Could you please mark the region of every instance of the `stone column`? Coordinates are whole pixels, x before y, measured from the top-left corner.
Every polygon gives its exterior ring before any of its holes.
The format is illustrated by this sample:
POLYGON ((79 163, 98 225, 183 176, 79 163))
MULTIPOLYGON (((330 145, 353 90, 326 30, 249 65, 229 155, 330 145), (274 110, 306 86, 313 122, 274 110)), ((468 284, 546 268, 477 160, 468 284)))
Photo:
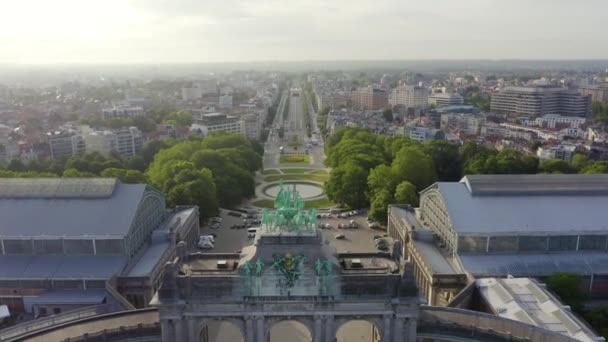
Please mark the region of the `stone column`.
POLYGON ((161 323, 161 341, 164 342, 168 342, 175 341, 175 337, 173 331, 173 325, 171 320, 162 320, 161 323))
POLYGON ((314 321, 314 323, 313 342, 323 342, 322 338, 323 334, 322 318, 319 316, 315 316, 314 321))
POLYGON ((335 324, 333 316, 326 316, 325 319, 325 327, 324 342, 334 342, 335 340, 334 324, 335 324))
POLYGON ((181 319, 175 320, 174 323, 175 335, 176 341, 188 341, 189 337, 189 333, 187 328, 187 324, 186 320, 183 318, 181 319))
POLYGON ((188 341, 193 342, 199 342, 201 338, 199 335, 200 332, 198 330, 197 322, 196 318, 192 317, 188 317, 187 321, 188 337, 188 341))
POLYGON ((255 342, 255 338, 254 321, 252 317, 247 317, 245 321, 245 334, 244 338, 245 342, 255 342))
POLYGON ((256 337, 256 342, 266 342, 265 325, 265 321, 263 316, 260 316, 256 317, 256 333, 257 339, 256 337))
POLYGON ((387 315, 383 318, 382 340, 385 341, 391 341, 392 331, 392 317, 391 317, 387 315))
POLYGON ((405 338, 405 342, 416 342, 416 325, 417 323, 416 318, 408 318, 406 323, 405 338))
POLYGON ((403 330, 404 326, 405 323, 403 318, 395 318, 393 324, 394 327, 393 332, 393 342, 404 342, 404 334, 403 330))

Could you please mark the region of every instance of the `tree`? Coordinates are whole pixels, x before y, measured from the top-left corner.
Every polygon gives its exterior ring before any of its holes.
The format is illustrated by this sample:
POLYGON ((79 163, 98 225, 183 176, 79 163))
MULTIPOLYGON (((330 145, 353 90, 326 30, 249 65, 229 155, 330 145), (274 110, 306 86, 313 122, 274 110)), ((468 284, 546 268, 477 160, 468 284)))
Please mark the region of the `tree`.
POLYGON ((586 298, 581 290, 582 276, 574 273, 556 273, 547 278, 547 285, 549 289, 559 296, 562 301, 571 306, 574 311, 582 311, 583 305, 583 300, 586 298))
POLYGON ((606 102, 593 102, 592 107, 592 111, 593 117, 596 122, 604 125, 608 124, 608 103, 606 102))
POLYGON ((572 159, 572 166, 575 168, 580 171, 590 163, 589 159, 586 155, 579 153, 575 153, 572 159))
POLYGON ((557 159, 551 159, 543 162, 540 166, 539 171, 543 173, 555 173, 564 174, 577 173, 576 168, 567 162, 563 160, 557 159))
POLYGON ((393 113, 392 109, 388 108, 382 112, 382 114, 384 118, 387 122, 392 122, 393 120, 393 113))
POLYGON ((163 121, 165 122, 170 120, 174 122, 174 124, 178 127, 189 127, 193 122, 193 118, 192 113, 183 111, 174 111, 169 114, 163 121))
POLYGON ((417 206, 418 202, 418 196, 416 191, 416 187, 411 183, 407 181, 403 181, 396 188, 394 198, 397 203, 402 203, 409 204, 413 206, 417 206))
POLYGON ((430 155, 433 161, 438 179, 441 181, 459 181, 462 177, 462 163, 458 147, 456 144, 441 140, 431 140, 425 144, 425 150, 426 154, 430 155))
POLYGON ((166 141, 168 140, 155 140, 150 142, 143 146, 141 153, 145 167, 147 167, 152 161, 157 153, 162 149, 170 147, 171 144, 166 141))
POLYGON ((7 166, 7 170, 18 172, 23 172, 27 170, 27 168, 21 160, 17 159, 12 159, 7 166))
POLYGON ((70 169, 66 169, 63 173, 63 177, 70 178, 88 178, 97 177, 97 175, 93 173, 84 171, 80 171, 76 169, 72 168, 68 168, 70 169))
POLYGON ((199 206, 200 220, 203 221, 217 214, 219 208, 216 193, 216 189, 211 171, 207 169, 203 169, 199 171, 189 172, 186 170, 176 176, 181 182, 170 189, 167 195, 168 204, 172 206, 181 205, 190 205, 195 204, 199 206))
POLYGON ((396 186, 393 173, 390 167, 384 164, 380 164, 371 170, 367 179, 368 189, 368 197, 370 201, 374 198, 376 194, 383 190, 387 190, 389 193, 393 193, 396 186))
POLYGON ((587 174, 599 174, 608 173, 608 162, 604 161, 599 161, 586 165, 580 172, 580 173, 587 174))
POLYGON ((386 190, 382 190, 376 194, 372 200, 369 215, 373 220, 385 223, 387 220, 387 215, 388 205, 394 201, 390 193, 386 190))
POLYGON ((325 185, 326 192, 329 198, 335 202, 345 204, 351 208, 359 208, 366 207, 368 203, 366 196, 367 185, 366 181, 368 177, 368 172, 362 167, 353 162, 349 162, 332 170, 329 178, 325 185))
POLYGON ((408 181, 415 185, 417 190, 420 191, 427 187, 436 181, 435 168, 432 159, 427 155, 423 151, 420 147, 414 146, 409 146, 401 149, 398 153, 391 166, 393 175, 396 181, 397 182, 408 181))
POLYGON ((145 175, 141 171, 135 170, 124 169, 114 168, 109 168, 102 171, 100 175, 103 177, 107 177, 118 178, 124 183, 133 184, 137 184, 146 183, 145 175))

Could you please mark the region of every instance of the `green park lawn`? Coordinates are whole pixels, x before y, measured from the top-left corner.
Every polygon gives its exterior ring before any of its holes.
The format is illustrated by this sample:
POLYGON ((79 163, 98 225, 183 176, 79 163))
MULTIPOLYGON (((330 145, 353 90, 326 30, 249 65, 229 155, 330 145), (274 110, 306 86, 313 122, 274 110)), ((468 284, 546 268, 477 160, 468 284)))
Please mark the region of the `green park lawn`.
POLYGON ((266 170, 262 171, 262 174, 265 175, 277 175, 281 174, 278 170, 274 169, 268 169, 270 170, 266 170))
POLYGON ((310 172, 313 169, 297 168, 284 168, 280 170, 285 174, 301 174, 310 172))
POLYGON ((310 157, 307 155, 281 155, 279 161, 281 163, 310 163, 310 157))
POLYGON ((321 170, 316 170, 310 173, 312 175, 325 176, 329 176, 329 173, 325 170, 319 169, 321 170))
POLYGON ((286 181, 299 180, 307 180, 319 182, 324 182, 328 179, 328 175, 322 176, 323 175, 303 174, 288 174, 284 175, 277 175, 265 176, 264 181, 268 182, 272 182, 282 180, 286 181))

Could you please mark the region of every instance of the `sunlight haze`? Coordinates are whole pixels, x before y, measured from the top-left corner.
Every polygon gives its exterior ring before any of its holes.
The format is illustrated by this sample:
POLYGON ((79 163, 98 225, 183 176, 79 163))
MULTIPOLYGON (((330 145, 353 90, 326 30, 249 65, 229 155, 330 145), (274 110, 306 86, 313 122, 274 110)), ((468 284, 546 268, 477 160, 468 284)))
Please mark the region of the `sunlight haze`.
POLYGON ((496 58, 551 59, 608 58, 608 38, 598 30, 608 4, 600 0, 566 1, 561 0, 509 1, 480 0, 416 2, 407 0, 267 1, 127 0, 59 0, 53 1, 35 0, 3 1, 0 17, 0 63, 171 63, 284 60, 443 59, 491 59, 496 58), (548 6, 552 13, 547 15, 548 6))

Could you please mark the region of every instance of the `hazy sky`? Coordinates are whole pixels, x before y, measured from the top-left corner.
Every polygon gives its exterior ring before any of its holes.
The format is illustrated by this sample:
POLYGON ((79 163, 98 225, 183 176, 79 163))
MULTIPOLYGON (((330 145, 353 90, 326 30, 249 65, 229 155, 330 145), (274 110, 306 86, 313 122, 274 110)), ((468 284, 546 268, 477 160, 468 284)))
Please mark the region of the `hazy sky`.
POLYGON ((608 4, 606 0, 310 0, 303 1, 223 0, 0 0, 0 63, 155 63, 289 60, 432 59, 571 59, 608 58, 608 35, 604 32, 608 4))

